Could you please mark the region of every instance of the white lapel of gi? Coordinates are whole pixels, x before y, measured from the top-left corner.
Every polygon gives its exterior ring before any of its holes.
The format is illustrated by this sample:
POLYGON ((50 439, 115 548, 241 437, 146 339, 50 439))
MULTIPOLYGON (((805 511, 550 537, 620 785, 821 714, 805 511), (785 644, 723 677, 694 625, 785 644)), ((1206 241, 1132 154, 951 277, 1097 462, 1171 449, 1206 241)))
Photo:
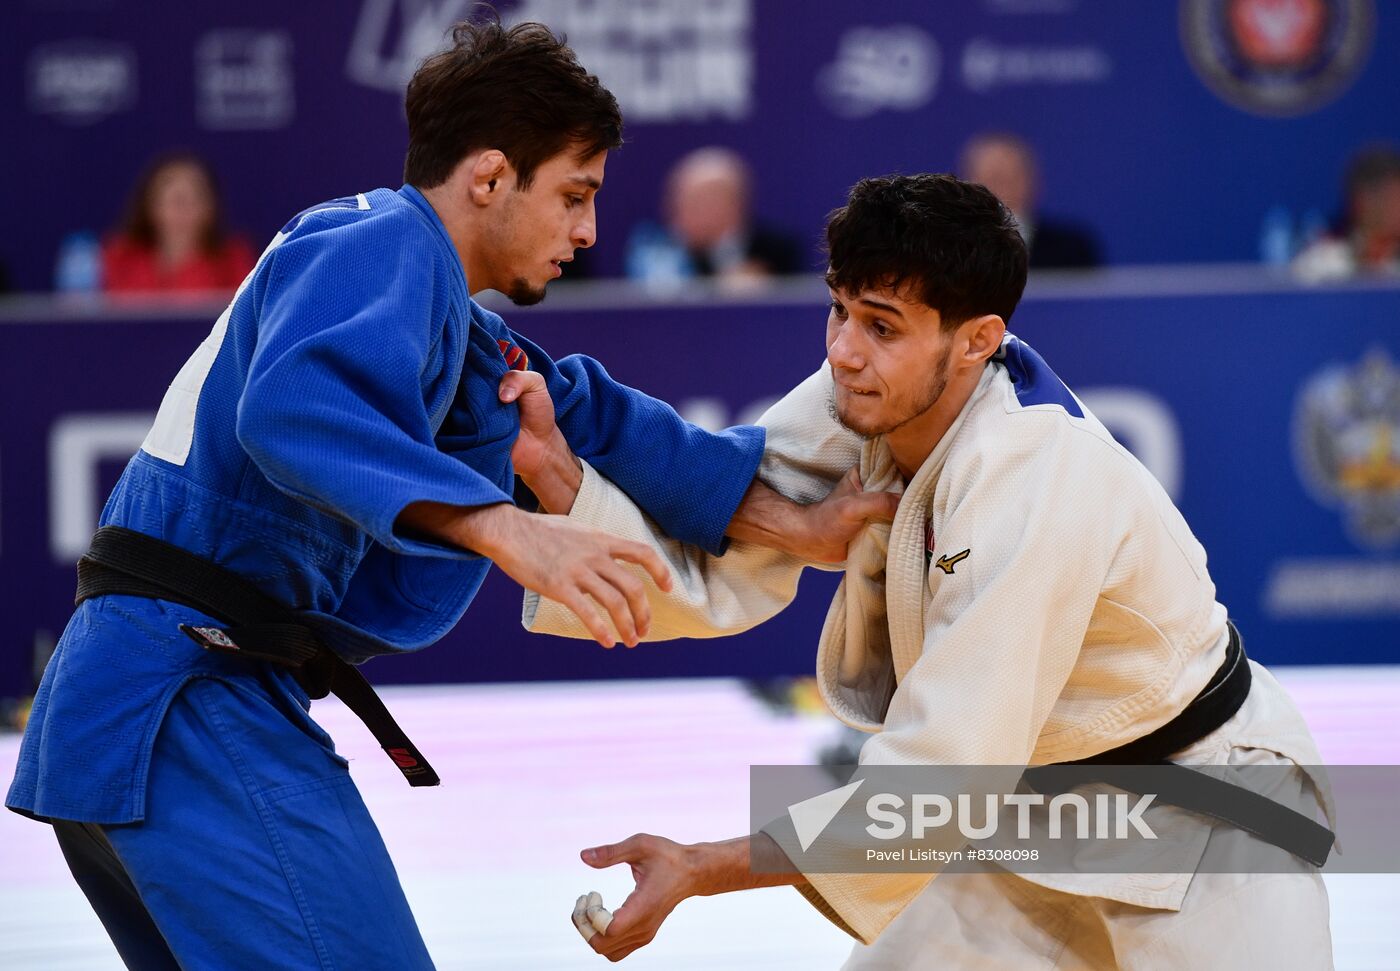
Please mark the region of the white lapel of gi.
POLYGON ((998 367, 989 364, 969 402, 905 488, 883 436, 865 442, 861 454, 861 476, 866 491, 903 491, 893 526, 871 525, 850 545, 844 578, 828 611, 818 649, 817 672, 820 694, 837 717, 862 731, 880 731, 893 689, 922 654, 928 594, 924 557, 925 532, 939 475, 960 429, 986 392, 998 367))
POLYGON ((962 428, 986 398, 988 389, 1000 368, 994 364, 988 364, 972 396, 921 466, 904 492, 891 532, 887 564, 886 593, 891 649, 896 679, 902 680, 924 650, 925 625, 930 594, 926 558, 926 532, 933 510, 935 490, 948 457, 962 428))

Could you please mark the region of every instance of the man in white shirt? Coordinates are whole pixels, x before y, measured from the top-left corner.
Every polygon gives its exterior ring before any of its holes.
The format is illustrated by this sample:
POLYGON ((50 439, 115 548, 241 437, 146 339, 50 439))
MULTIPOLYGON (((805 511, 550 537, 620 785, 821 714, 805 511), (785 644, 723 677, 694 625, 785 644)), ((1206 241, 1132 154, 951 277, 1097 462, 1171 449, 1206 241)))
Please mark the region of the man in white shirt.
MULTIPOLYGON (((861 749, 860 766, 1024 766, 1087 760, 1280 765, 1281 799, 1332 814, 1324 778, 1316 749, 1295 707, 1265 669, 1245 659, 1207 571, 1205 553, 1159 484, 1105 429, 1031 348, 1004 330, 1025 286, 1026 249, 1007 210, 986 189, 940 174, 863 180, 828 224, 830 307, 826 364, 764 416, 768 439, 759 479, 799 503, 862 489, 902 492, 892 527, 874 523, 855 539, 818 648, 817 672, 822 695, 838 718, 873 735, 861 749), (1232 703, 1202 722, 1203 699, 1231 693, 1232 703), (1141 742, 1175 738, 1163 753, 1141 760, 1141 742)), ((722 843, 686 846, 644 835, 582 853, 592 867, 631 863, 638 887, 591 946, 615 961, 650 941, 666 915, 685 897, 788 883, 859 941, 848 968, 1232 968, 1252 966, 1332 967, 1326 892, 1314 865, 1269 875, 1242 873, 795 873, 772 862, 796 855, 787 837, 767 826, 762 833, 722 843)), ((666 539, 617 487, 568 454, 543 408, 525 405, 517 468, 548 510, 653 546, 670 565, 671 591, 649 586, 653 639, 724 635, 759 624, 791 602, 804 561, 788 554, 737 542, 722 559, 666 539)), ((570 611, 528 596, 524 622, 534 631, 588 636, 570 611)), ((1197 849, 1204 857, 1208 841, 1254 839, 1240 829, 1202 828, 1197 849)))

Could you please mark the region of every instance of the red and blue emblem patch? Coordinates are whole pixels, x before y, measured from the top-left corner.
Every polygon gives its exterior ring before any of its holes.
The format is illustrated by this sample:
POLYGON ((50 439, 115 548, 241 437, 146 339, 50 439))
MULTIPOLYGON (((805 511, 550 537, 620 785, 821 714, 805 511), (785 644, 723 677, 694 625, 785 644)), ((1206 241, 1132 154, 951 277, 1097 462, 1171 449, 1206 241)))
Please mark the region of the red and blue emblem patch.
POLYGON ((520 347, 503 339, 497 339, 498 346, 509 368, 523 371, 529 369, 528 356, 520 347))

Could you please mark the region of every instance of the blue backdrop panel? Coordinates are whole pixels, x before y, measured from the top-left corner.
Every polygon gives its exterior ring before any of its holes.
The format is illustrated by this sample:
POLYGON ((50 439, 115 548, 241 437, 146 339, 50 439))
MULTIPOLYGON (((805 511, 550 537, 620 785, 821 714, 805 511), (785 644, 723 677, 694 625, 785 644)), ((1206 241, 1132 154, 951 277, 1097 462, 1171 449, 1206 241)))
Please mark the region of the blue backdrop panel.
MULTIPOLYGON (((1208 550, 1220 597, 1244 631, 1251 653, 1265 661, 1296 663, 1400 662, 1400 287, 1338 290, 1126 297, 1044 293, 1024 303, 1013 325, 1173 488, 1186 517, 1208 550)), ((197 319, 0 323, 0 360, 7 364, 0 402, 0 694, 27 686, 34 643, 60 631, 70 610, 75 552, 129 451, 138 443, 166 385, 210 326, 211 315, 197 319)), ((815 286, 811 302, 508 311, 513 325, 558 355, 581 350, 600 357, 617 377, 686 408, 730 421, 801 380, 823 361, 824 312, 815 286)), ((442 643, 416 656, 375 662, 368 672, 382 681, 464 681, 680 675, 774 675, 807 672, 835 576, 808 572, 798 603, 764 628, 730 640, 672 643, 606 652, 594 644, 528 636, 519 628, 519 589, 494 572, 463 624, 442 643)))
MULTIPOLYGON (((1263 0, 1191 0, 1123 3, 1118 0, 896 0, 864 5, 793 0, 523 0, 502 7, 567 31, 586 61, 617 91, 628 119, 628 144, 610 160, 595 265, 607 275, 621 272, 626 231, 639 220, 656 217, 665 172, 685 151, 706 144, 732 145, 754 161, 758 214, 803 240, 813 258, 823 216, 861 176, 952 168, 967 137, 990 128, 1021 132, 1042 154, 1046 208, 1095 227, 1114 263, 1256 259, 1264 216, 1276 205, 1329 217, 1337 211, 1343 163, 1364 142, 1400 138, 1400 3, 1353 0, 1281 5, 1263 0), (1250 90, 1291 92, 1287 114, 1265 114, 1228 92, 1253 70, 1229 30, 1229 10, 1251 15, 1240 30, 1273 43, 1260 57, 1301 58, 1301 68, 1279 68, 1250 90), (1192 62, 1223 50, 1215 75, 1192 62), (1182 29, 1192 10, 1206 11, 1201 30, 1182 29), (1299 11, 1326 18, 1315 31, 1299 11)), ((208 155, 223 174, 231 221, 261 244, 294 212, 324 199, 399 182, 406 137, 401 82, 470 0, 368 0, 307 4, 250 0, 231 6, 126 0, 17 0, 0 8, 0 209, 6 216, 0 251, 19 289, 46 289, 63 234, 114 225, 138 170, 155 152, 183 145, 208 155)))

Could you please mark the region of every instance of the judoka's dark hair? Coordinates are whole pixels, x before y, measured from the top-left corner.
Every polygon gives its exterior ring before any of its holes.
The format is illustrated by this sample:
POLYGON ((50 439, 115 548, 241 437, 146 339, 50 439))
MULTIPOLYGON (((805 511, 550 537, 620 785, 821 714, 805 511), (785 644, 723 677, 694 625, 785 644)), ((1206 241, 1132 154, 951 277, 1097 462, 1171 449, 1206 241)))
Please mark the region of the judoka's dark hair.
POLYGON ((874 289, 888 291, 940 311, 942 328, 951 330, 971 318, 992 313, 1009 320, 1023 292, 1027 275, 1027 249, 1009 210, 986 188, 943 173, 861 179, 852 189, 846 205, 828 215, 825 243, 829 257, 828 286, 851 293, 874 289))
POLYGON ((519 188, 529 188, 538 165, 573 146, 581 160, 621 145, 622 118, 615 97, 582 67, 573 51, 544 25, 526 22, 506 29, 493 9, 483 5, 480 17, 454 26, 451 47, 425 60, 408 84, 406 99, 409 142, 403 180, 421 189, 441 185, 465 156, 483 148, 501 149, 517 172, 519 188))

